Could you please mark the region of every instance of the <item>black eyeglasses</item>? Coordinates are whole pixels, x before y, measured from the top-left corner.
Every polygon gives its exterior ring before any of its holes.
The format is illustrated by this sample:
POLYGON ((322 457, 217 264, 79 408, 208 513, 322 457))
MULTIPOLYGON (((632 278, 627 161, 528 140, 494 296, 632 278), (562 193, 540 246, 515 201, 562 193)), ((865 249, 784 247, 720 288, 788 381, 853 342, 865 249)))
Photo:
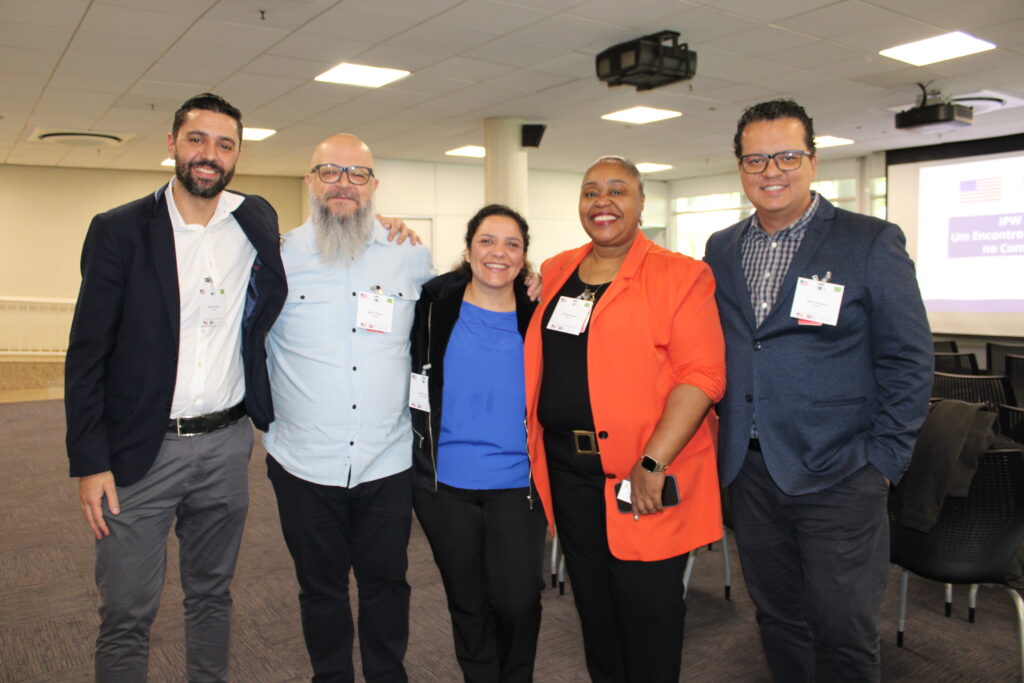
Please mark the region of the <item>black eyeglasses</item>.
POLYGON ((353 185, 363 185, 367 184, 374 174, 372 168, 361 166, 354 166, 342 167, 335 164, 318 164, 311 169, 311 172, 315 172, 321 181, 328 184, 339 183, 343 174, 347 174, 349 183, 353 185))
POLYGON ((740 164, 743 171, 749 174, 756 174, 763 173, 767 168, 773 158, 780 171, 792 171, 801 167, 803 156, 813 156, 813 152, 798 150, 785 150, 771 154, 748 154, 740 156, 740 164))

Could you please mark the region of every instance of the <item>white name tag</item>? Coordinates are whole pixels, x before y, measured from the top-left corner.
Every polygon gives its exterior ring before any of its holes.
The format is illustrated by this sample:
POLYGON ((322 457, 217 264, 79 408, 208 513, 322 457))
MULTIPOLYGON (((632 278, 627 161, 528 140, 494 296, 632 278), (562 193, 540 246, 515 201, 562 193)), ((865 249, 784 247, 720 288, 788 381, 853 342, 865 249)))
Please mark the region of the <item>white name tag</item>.
POLYGON ((394 297, 383 294, 364 292, 358 292, 356 323, 357 327, 373 332, 390 333, 392 329, 395 301, 394 297))
POLYGON ((804 324, 823 324, 833 326, 837 324, 838 318, 843 296, 844 286, 830 282, 825 282, 815 279, 800 277, 797 283, 790 316, 799 320, 804 324))
POLYGON ((548 329, 578 336, 585 331, 593 308, 593 301, 579 299, 565 296, 561 296, 547 324, 548 329))
POLYGON ((409 407, 430 413, 428 382, 428 376, 413 372, 411 374, 409 394, 409 407))
POLYGON ((213 286, 212 282, 207 277, 202 284, 199 291, 199 316, 201 328, 215 328, 223 323, 226 316, 226 298, 224 290, 213 286))

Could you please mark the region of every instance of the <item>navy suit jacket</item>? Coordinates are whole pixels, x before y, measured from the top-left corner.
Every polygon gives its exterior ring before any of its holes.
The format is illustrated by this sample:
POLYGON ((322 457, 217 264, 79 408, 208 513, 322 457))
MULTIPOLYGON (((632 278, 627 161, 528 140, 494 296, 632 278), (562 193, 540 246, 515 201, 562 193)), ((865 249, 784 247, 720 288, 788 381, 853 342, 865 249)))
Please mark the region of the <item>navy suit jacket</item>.
POLYGON ((711 236, 704 255, 716 277, 716 296, 726 342, 727 392, 718 407, 720 419, 719 460, 721 484, 729 485, 743 466, 756 410, 758 435, 769 473, 786 494, 797 495, 823 490, 869 463, 895 483, 908 466, 916 434, 926 415, 933 368, 931 335, 912 263, 905 249, 905 238, 896 224, 838 209, 823 199, 785 276, 774 308, 761 326, 757 328, 741 257, 741 246, 750 218, 711 236), (845 286, 837 325, 801 326, 790 314, 798 277, 824 276, 831 271, 831 281, 845 286))
MULTIPOLYGON (((86 235, 81 260, 82 282, 71 330, 65 370, 66 441, 72 477, 111 471, 118 486, 130 485, 143 477, 154 462, 167 428, 176 379, 179 342, 180 299, 174 241, 164 186, 152 194, 94 217, 86 235)), ((248 288, 242 334, 246 410, 258 428, 265 430, 273 418, 264 339, 286 300, 286 280, 280 254, 277 216, 273 208, 261 197, 249 195, 233 213, 257 253, 248 288)))

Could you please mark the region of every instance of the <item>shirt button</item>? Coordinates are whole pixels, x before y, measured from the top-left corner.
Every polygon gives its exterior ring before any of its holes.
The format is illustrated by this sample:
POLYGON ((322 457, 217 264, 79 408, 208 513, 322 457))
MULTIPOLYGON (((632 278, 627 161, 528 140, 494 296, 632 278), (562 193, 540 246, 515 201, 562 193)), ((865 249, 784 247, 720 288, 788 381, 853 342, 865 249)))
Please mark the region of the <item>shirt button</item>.
POLYGON ((352 407, 353 411, 354 410, 357 408, 356 404, 353 404, 352 407))
POLYGON ((352 328, 352 333, 356 333, 356 328, 352 328))
POLYGON ((777 248, 778 244, 777 242, 772 242, 771 244, 771 248, 773 249, 777 248))
POLYGON ((762 302, 761 304, 761 308, 763 309, 767 309, 768 307, 768 303, 766 302, 762 302))
POLYGON ((352 368, 353 371, 356 371, 358 367, 354 366, 352 368))
POLYGON ((349 444, 350 446, 354 446, 354 441, 350 441, 349 444))
POLYGON ((761 342, 756 340, 753 344, 753 349, 756 350, 761 350, 761 342))
POLYGON ((766 271, 764 274, 765 279, 766 278, 770 278, 771 277, 771 273, 770 271, 766 271))
POLYGON ((605 431, 602 431, 598 432, 597 436, 602 439, 606 439, 608 437, 608 433, 605 431))
POLYGON ((749 403, 752 402, 752 395, 748 394, 746 394, 745 397, 745 401, 749 403))

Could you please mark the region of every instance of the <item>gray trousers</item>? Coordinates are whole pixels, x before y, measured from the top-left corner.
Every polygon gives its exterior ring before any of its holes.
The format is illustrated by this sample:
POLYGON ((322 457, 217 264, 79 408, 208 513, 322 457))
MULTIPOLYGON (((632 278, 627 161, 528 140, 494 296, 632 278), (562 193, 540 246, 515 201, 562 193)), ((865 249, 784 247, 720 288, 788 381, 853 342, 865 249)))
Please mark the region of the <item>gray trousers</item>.
POLYGON ((112 533, 96 543, 96 581, 101 595, 100 628, 96 649, 96 681, 128 683, 147 680, 149 629, 156 616, 164 582, 168 530, 173 519, 180 547, 179 555, 185 614, 187 673, 188 681, 227 681, 231 603, 230 590, 248 506, 248 465, 254 438, 250 421, 246 419, 224 429, 195 437, 166 436, 153 466, 140 481, 117 489, 121 514, 111 515, 104 499, 104 518, 112 533))
POLYGON ((777 487, 767 471, 761 453, 750 451, 739 475, 731 486, 733 522, 745 583, 755 605, 763 646, 774 681, 787 682, 878 681, 880 676, 879 615, 889 564, 889 537, 886 507, 887 487, 882 475, 870 464, 821 492, 797 496, 787 495, 777 487))

